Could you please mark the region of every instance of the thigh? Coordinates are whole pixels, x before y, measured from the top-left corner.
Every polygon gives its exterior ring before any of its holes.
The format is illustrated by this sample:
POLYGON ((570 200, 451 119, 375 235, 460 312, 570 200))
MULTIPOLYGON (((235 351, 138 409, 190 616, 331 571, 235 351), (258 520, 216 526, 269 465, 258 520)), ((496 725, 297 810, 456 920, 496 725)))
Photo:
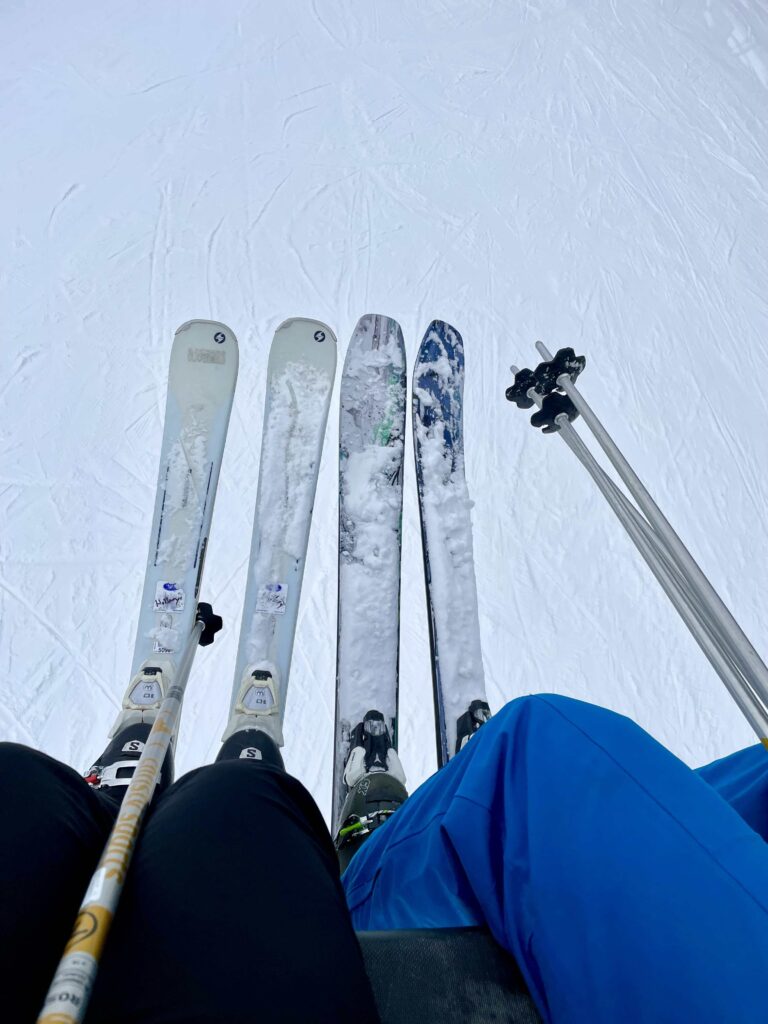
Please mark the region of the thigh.
POLYGON ((86 1022, 117 1024, 174 1024, 233 1024, 237 1022, 362 1022, 378 1020, 339 879, 335 850, 319 811, 304 787, 284 772, 243 760, 221 762, 188 774, 171 787, 153 809, 139 841, 96 985, 86 1022))
POLYGON ((544 695, 514 701, 488 723, 452 762, 417 791, 358 853, 343 879, 357 928, 389 928, 484 923, 516 958, 546 1021, 748 1021, 761 1016, 758 979, 768 958, 768 847, 711 787, 628 719, 582 702, 544 695))
POLYGON ((107 838, 116 813, 116 803, 91 789, 74 770, 39 752, 18 744, 0 743, 0 817, 3 824, 0 845, 0 947, 3 951, 0 966, 3 1018, 21 1024, 36 1019, 56 967, 73 928, 78 908, 107 838))

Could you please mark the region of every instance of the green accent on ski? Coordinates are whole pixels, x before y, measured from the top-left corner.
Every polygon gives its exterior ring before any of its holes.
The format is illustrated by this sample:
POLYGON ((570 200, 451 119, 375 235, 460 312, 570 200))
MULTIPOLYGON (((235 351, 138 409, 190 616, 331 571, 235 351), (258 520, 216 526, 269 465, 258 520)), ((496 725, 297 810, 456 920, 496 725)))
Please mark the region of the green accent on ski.
POLYGON ((377 426, 374 432, 374 441, 377 445, 388 446, 391 442, 394 419, 394 412, 397 408, 399 397, 402 387, 402 372, 393 367, 390 371, 388 383, 388 392, 389 404, 387 417, 377 426))

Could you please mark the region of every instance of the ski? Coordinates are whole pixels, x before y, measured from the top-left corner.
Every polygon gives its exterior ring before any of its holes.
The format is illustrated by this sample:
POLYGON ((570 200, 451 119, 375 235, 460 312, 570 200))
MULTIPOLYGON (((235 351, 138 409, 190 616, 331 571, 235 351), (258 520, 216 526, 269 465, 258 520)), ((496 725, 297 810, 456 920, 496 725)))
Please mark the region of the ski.
MULTIPOLYGON (((170 360, 164 425, 150 541, 130 681, 110 736, 114 737, 129 726, 152 724, 177 670, 183 652, 196 620, 205 556, 238 369, 238 345, 234 333, 222 323, 194 319, 182 325, 175 333, 170 360)), ((113 775, 119 771, 120 763, 109 765, 113 775)), ((93 784, 108 783, 107 779, 96 779, 93 784)), ((127 751, 135 757, 140 748, 127 751)))
POLYGON ((340 385, 339 481, 339 535, 337 665, 332 817, 333 835, 347 816, 342 810, 348 793, 367 772, 393 771, 403 784, 405 779, 396 756, 397 732, 401 535, 406 388, 405 352, 401 329, 395 319, 368 314, 359 320, 347 349, 340 385))
POLYGON ((413 372, 413 427, 417 485, 421 525, 435 709, 435 721, 438 765, 443 766, 491 715, 486 698, 481 650, 470 511, 471 506, 465 478, 462 410, 464 374, 464 355, 461 334, 448 324, 437 320, 431 323, 421 342, 413 372))
POLYGON ((223 741, 241 729, 260 728, 282 747, 282 728, 298 608, 322 448, 336 366, 336 337, 326 325, 314 320, 295 318, 285 321, 275 332, 269 357, 256 506, 244 605, 236 662, 230 716, 223 741))

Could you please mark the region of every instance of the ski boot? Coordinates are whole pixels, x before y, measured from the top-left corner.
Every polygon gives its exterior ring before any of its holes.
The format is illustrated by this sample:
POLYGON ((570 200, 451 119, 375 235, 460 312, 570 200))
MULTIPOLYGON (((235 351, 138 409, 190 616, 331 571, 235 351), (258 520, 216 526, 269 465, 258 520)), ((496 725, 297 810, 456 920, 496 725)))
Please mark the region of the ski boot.
MULTIPOLYGON (((122 728, 116 732, 105 750, 84 775, 85 781, 94 788, 105 791, 120 804, 128 788, 152 727, 152 721, 146 722, 137 721, 122 728)), ((174 774, 173 748, 169 746, 156 787, 155 793, 163 791, 173 782, 174 774)))
POLYGON ((458 754, 472 737, 491 717, 490 706, 485 700, 475 700, 470 703, 468 710, 457 719, 457 736, 455 753, 458 754))
MULTIPOLYGON (((94 788, 108 790, 111 796, 121 802, 130 782, 160 707, 173 678, 173 666, 169 661, 159 658, 144 663, 127 688, 119 714, 109 734, 111 741, 105 750, 84 775, 85 780, 94 788)), ((157 793, 172 783, 174 775, 173 743, 168 750, 157 786, 157 793)))
POLYGON ((342 873, 364 841, 399 808, 408 796, 405 786, 405 775, 398 755, 392 744, 384 717, 379 711, 371 710, 354 729, 350 738, 350 752, 344 772, 344 779, 348 792, 339 819, 341 823, 335 843, 342 873))
MULTIPOLYGON (((174 681, 176 669, 169 659, 158 657, 144 662, 131 680, 124 695, 121 708, 109 734, 111 741, 106 749, 84 775, 85 781, 94 788, 103 789, 119 802, 123 799, 162 705, 174 681)), ((196 622, 204 626, 199 639, 200 646, 207 646, 214 642, 216 633, 222 628, 222 618, 214 613, 210 603, 199 602, 196 612, 196 622)), ((163 791, 174 781, 174 749, 176 737, 172 735, 155 788, 155 794, 163 791)))
POLYGON ((279 749, 283 744, 277 692, 277 670, 270 662, 264 662, 249 666, 245 671, 237 699, 222 739, 222 746, 216 760, 243 759, 262 762, 267 765, 284 769, 284 763, 279 749))

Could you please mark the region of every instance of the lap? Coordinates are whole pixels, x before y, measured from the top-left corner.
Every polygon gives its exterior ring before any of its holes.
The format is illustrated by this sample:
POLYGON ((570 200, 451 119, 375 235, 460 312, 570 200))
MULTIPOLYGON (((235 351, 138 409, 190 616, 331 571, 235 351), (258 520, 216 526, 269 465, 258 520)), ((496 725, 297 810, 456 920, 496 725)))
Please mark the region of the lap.
POLYGON ((357 928, 391 928, 485 923, 517 960, 546 1020, 609 1020, 631 1005, 638 1021, 671 1006, 705 1020, 748 1019, 737 1006, 751 998, 747 976, 768 959, 768 847, 710 786, 627 718, 578 701, 544 695, 513 701, 490 721, 450 764, 426 782, 358 854, 343 879, 357 928))

